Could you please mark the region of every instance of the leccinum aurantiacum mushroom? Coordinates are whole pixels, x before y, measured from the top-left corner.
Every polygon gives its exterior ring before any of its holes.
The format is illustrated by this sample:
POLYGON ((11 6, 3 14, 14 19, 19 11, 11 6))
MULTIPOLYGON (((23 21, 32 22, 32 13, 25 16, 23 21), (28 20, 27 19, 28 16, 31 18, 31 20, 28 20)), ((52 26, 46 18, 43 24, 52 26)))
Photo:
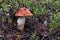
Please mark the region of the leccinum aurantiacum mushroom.
POLYGON ((22 31, 24 30, 25 20, 25 16, 32 16, 33 14, 29 11, 30 10, 24 7, 23 7, 19 9, 15 15, 16 16, 18 17, 17 22, 17 28, 22 31))

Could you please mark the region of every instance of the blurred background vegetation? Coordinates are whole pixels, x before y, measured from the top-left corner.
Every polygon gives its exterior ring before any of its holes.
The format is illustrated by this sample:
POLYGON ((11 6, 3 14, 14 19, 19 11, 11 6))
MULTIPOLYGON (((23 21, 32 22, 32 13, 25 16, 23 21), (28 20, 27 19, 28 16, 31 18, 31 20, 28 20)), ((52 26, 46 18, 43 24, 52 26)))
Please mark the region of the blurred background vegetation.
MULTIPOLYGON (((49 21, 50 19, 49 26, 48 26, 51 32, 54 28, 57 28, 60 24, 60 0, 0 0, 0 10, 2 10, 5 14, 7 11, 8 10, 11 8, 13 9, 13 13, 17 12, 17 9, 20 7, 24 6, 31 9, 33 12, 33 17, 43 15, 44 14, 45 15, 49 15, 50 17, 49 21)), ((48 24, 46 20, 44 23, 46 26, 48 24)), ((4 19, 4 17, 1 18, 4 19)), ((11 20, 10 19, 10 21, 11 21, 11 20)))

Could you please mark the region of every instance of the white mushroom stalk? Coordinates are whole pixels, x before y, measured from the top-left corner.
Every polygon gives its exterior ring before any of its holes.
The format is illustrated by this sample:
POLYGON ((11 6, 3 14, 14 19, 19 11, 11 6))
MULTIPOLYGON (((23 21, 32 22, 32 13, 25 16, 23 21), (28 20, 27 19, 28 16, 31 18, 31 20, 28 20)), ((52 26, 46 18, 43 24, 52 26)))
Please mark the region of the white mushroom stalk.
POLYGON ((18 30, 19 28, 22 32, 24 29, 25 21, 25 17, 19 17, 17 20, 18 30))

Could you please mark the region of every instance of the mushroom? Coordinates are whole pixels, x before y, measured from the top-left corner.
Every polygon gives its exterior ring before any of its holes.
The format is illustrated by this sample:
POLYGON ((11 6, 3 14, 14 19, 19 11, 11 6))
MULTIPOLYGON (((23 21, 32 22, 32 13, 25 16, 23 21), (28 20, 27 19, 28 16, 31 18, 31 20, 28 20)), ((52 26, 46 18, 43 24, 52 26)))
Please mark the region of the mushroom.
POLYGON ((18 16, 17 23, 17 28, 21 31, 25 30, 24 29, 25 22, 26 16, 33 16, 33 14, 29 11, 30 10, 25 7, 22 7, 20 8, 19 9, 15 15, 17 18, 18 16))

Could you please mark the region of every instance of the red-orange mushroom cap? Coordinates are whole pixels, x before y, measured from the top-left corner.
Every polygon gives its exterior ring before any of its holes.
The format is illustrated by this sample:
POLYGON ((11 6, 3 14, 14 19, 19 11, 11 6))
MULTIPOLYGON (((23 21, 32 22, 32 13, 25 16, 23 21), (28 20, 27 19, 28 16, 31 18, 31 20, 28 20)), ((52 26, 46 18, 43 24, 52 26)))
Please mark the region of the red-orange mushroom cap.
POLYGON ((23 7, 19 9, 15 15, 16 16, 33 16, 33 15, 30 11, 30 10, 24 7, 23 7))

